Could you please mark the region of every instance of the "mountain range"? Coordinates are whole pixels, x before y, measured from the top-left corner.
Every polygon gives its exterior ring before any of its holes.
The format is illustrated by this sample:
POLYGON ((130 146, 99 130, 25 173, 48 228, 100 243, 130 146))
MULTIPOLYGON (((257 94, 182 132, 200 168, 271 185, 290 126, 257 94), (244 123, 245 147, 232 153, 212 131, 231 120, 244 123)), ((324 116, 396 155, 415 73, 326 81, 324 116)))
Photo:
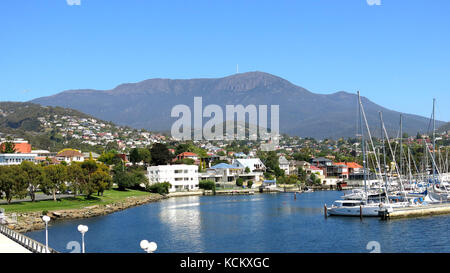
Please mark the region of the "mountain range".
MULTIPOLYGON (((45 106, 57 106, 75 109, 104 120, 115 122, 116 124, 156 131, 169 131, 172 125, 178 118, 171 118, 171 109, 176 105, 183 104, 189 106, 193 114, 193 107, 194 97, 202 97, 204 107, 209 104, 215 104, 221 106, 225 115, 225 105, 269 105, 279 105, 280 117, 280 132, 304 137, 325 138, 354 137, 356 133, 357 115, 357 94, 342 91, 331 94, 318 94, 311 92, 284 79, 264 72, 249 72, 236 74, 222 78, 204 79, 150 79, 135 83, 122 84, 110 90, 81 89, 64 91, 52 96, 38 98, 31 101, 45 106)), ((380 129, 379 112, 382 111, 386 128, 391 136, 396 136, 399 130, 400 112, 384 108, 362 96, 362 101, 368 121, 373 135, 380 136, 380 129)), ((403 131, 413 136, 419 132, 426 133, 429 127, 430 119, 412 114, 403 114, 403 131)), ((445 125, 443 121, 436 121, 437 126, 445 125)), ((204 124, 209 119, 204 119, 204 124)))

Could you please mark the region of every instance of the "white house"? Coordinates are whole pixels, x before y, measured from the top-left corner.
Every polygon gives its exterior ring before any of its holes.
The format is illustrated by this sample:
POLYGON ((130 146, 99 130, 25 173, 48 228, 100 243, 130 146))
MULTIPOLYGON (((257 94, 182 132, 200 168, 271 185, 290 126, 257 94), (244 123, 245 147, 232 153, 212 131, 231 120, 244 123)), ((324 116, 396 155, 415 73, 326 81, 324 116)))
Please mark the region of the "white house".
POLYGON ((232 165, 234 165, 238 167, 244 168, 244 169, 248 167, 249 168, 251 172, 265 172, 266 168, 266 167, 259 158, 250 158, 242 159, 244 158, 233 159, 232 165))
POLYGON ((63 150, 56 155, 56 159, 60 161, 64 161, 68 163, 70 163, 74 161, 77 162, 83 162, 84 160, 84 156, 80 151, 74 150, 63 150))
POLYGON ((150 184, 166 182, 170 182, 171 186, 169 190, 171 192, 187 190, 198 190, 199 184, 199 179, 198 166, 194 165, 178 164, 176 165, 166 165, 152 166, 147 168, 147 173, 150 184))
POLYGON ((289 161, 283 156, 282 155, 279 159, 279 167, 282 171, 283 169, 285 173, 285 175, 289 175, 290 173, 289 165, 289 161))
POLYGON ((264 174, 260 172, 252 172, 246 173, 244 168, 231 165, 224 163, 220 163, 207 169, 206 173, 201 173, 199 179, 202 180, 212 180, 221 186, 226 185, 235 185, 238 178, 243 178, 245 182, 250 180, 254 182, 254 185, 260 181, 260 177, 264 174))

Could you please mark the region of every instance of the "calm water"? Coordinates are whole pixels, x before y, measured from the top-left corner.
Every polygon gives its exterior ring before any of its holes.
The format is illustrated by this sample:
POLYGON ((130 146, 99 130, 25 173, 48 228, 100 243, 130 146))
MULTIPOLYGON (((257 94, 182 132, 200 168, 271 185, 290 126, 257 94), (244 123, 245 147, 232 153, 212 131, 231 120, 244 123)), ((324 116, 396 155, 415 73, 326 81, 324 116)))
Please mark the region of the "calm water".
MULTIPOLYGON (((383 221, 376 218, 352 218, 330 217, 326 220, 323 215, 323 203, 330 204, 341 196, 344 192, 324 191, 311 193, 298 194, 295 201, 292 193, 272 194, 258 194, 251 196, 209 196, 172 198, 100 217, 67 221, 55 221, 49 228, 49 245, 61 252, 71 252, 66 247, 69 241, 81 241, 81 236, 77 229, 78 224, 88 225, 89 229, 85 237, 87 252, 142 252, 138 243, 144 239, 158 243, 158 252, 370 252, 366 248, 369 241, 379 241, 382 252, 450 252, 450 216, 439 216, 423 218, 383 221)), ((36 231, 25 234, 41 242, 45 242, 45 231, 36 231)))

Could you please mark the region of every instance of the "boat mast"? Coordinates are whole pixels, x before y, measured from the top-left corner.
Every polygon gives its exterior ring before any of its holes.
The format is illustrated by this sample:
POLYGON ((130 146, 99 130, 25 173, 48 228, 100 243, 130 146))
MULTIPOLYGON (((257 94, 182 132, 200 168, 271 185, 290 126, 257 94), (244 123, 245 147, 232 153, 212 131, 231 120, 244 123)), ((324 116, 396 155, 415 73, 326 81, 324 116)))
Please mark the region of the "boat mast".
MULTIPOLYGON (((385 183, 386 193, 387 195, 388 185, 387 167, 386 151, 385 146, 385 138, 383 132, 383 118, 381 110, 379 113, 380 117, 380 122, 381 128, 380 133, 381 131, 381 136, 383 148, 383 156, 384 164, 383 169, 384 167, 385 183)), ((381 173, 381 170, 380 171, 381 173)))
MULTIPOLYGON (((435 133, 436 126, 435 121, 435 103, 436 99, 434 97, 433 102, 433 115, 432 113, 433 121, 433 135, 432 133, 433 139, 433 151, 432 158, 433 156, 433 161, 436 162, 436 158, 435 156, 436 150, 435 133)), ((433 172, 433 181, 435 184, 436 174, 436 167, 434 164, 436 163, 432 164, 433 172)))
POLYGON ((366 167, 366 159, 365 146, 364 131, 362 125, 362 117, 361 100, 360 93, 361 92, 357 91, 359 106, 359 123, 361 131, 361 139, 363 158, 363 174, 364 184, 364 188, 366 195, 366 199, 367 197, 367 186, 366 167))
POLYGON ((399 163, 400 161, 399 170, 400 174, 403 175, 403 148, 402 143, 403 137, 402 118, 402 114, 400 114, 400 141, 399 139, 400 147, 400 154, 399 163))

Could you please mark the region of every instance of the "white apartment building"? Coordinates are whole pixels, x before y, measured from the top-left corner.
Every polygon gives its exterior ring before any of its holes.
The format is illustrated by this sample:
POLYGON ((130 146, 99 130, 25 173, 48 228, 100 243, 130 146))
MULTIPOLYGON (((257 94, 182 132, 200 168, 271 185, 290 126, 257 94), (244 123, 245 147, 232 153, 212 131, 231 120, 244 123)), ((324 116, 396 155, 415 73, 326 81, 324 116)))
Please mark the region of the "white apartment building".
POLYGON ((194 165, 178 164, 176 165, 166 165, 152 166, 147 168, 147 173, 150 184, 156 183, 169 182, 171 185, 169 192, 195 190, 199 190, 199 179, 198 166, 194 165))
POLYGON ((22 163, 24 161, 30 161, 34 163, 36 163, 36 158, 38 155, 34 153, 18 153, 14 154, 0 154, 0 165, 18 165, 22 163))

